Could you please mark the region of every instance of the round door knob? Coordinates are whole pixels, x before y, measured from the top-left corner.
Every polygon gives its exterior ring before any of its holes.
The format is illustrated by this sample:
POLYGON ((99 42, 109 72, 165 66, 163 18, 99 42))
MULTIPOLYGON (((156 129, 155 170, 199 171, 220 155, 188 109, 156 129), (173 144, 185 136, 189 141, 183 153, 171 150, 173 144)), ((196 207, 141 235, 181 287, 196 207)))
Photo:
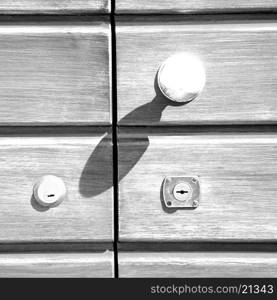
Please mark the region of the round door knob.
POLYGON ((54 207, 60 204, 64 199, 66 195, 66 187, 62 179, 56 176, 52 175, 46 175, 39 179, 37 183, 34 186, 34 196, 37 202, 41 205, 47 207, 54 207))
POLYGON ((163 62, 159 69, 157 78, 159 87, 162 93, 169 99, 175 102, 187 102, 192 100, 196 98, 200 93, 204 87, 206 79, 205 70, 203 65, 201 61, 195 56, 191 54, 185 53, 178 53, 171 56, 163 62))

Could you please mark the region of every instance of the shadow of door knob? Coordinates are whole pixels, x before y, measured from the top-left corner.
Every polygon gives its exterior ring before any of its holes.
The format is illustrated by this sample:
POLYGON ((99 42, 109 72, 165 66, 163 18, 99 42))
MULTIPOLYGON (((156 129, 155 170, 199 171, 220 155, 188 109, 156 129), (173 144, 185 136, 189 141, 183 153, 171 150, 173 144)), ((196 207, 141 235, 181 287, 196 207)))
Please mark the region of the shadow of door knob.
POLYGON ((186 53, 178 53, 171 56, 162 63, 159 69, 158 74, 158 85, 160 89, 164 96, 171 100, 175 102, 188 102, 196 98, 201 92, 205 86, 206 78, 205 70, 203 65, 199 58, 194 55, 186 53))

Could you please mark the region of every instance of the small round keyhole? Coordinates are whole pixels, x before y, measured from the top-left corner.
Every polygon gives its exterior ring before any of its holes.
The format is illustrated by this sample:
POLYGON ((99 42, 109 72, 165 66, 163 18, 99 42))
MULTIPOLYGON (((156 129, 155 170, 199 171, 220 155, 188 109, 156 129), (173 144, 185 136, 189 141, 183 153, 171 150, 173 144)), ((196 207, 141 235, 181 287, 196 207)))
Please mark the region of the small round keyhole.
POLYGON ((184 194, 189 192, 186 190, 179 190, 181 191, 176 191, 176 193, 184 194))
POLYGON ((192 193, 192 189, 190 185, 187 183, 186 183, 182 182, 184 183, 179 183, 174 187, 173 192, 174 198, 179 201, 188 201, 186 200, 190 199, 192 193))

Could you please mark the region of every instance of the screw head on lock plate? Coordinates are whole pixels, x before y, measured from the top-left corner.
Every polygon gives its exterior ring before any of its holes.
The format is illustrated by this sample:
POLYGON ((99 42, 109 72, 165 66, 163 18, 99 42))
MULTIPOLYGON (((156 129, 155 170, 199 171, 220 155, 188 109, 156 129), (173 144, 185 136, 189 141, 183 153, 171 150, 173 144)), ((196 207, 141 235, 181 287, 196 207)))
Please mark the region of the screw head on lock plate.
POLYGON ((200 197, 200 185, 198 176, 169 176, 164 179, 163 184, 163 199, 164 203, 167 208, 195 208, 199 205, 200 197))

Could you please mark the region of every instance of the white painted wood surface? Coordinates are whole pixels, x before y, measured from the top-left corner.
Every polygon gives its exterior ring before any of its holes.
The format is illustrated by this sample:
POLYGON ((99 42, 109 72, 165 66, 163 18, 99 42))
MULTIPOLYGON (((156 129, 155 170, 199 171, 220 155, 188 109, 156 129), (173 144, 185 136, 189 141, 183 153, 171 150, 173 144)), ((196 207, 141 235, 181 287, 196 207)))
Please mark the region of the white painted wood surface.
POLYGON ((100 242, 113 241, 113 199, 112 176, 112 147, 110 137, 103 133, 92 130, 91 134, 86 135, 70 136, 55 135, 49 136, 0 136, 0 143, 0 229, 0 242, 67 242, 87 241, 100 242), (53 174, 59 177, 64 181, 67 189, 67 196, 59 206, 51 208, 41 207, 33 197, 33 186, 41 176, 53 174))
POLYGON ((119 255, 119 277, 152 277, 156 278, 163 277, 172 278, 177 277, 181 278, 204 277, 229 277, 233 278, 246 277, 277 277, 277 254, 273 252, 222 252, 146 252, 121 252, 119 255))
POLYGON ((121 129, 119 143, 119 240, 124 241, 226 241, 277 241, 277 206, 276 202, 277 182, 277 133, 231 132, 212 133, 208 132, 189 132, 187 128, 157 129, 121 129), (201 199, 199 206, 195 209, 165 209, 162 199, 162 184, 165 176, 189 176, 196 175, 200 178, 201 199))
POLYGON ((8 22, 0 24, 0 125, 50 125, 109 124, 111 120, 110 109, 110 25, 104 21, 95 21, 89 22, 40 22, 26 23, 8 22))
POLYGON ((275 49, 277 45, 277 22, 271 20, 252 20, 248 17, 244 20, 228 20, 205 18, 205 20, 194 18, 194 21, 175 16, 167 17, 160 16, 155 18, 117 18, 117 67, 118 119, 120 125, 172 125, 195 124, 250 124, 272 123, 277 124, 277 106, 276 102, 277 86, 277 58, 275 49), (186 105, 174 106, 162 96, 155 84, 155 77, 160 65, 167 57, 179 52, 186 52, 197 56, 203 63, 206 70, 206 85, 199 97, 186 105))
POLYGON ((0 13, 9 14, 31 14, 38 13, 42 14, 47 13, 67 14, 74 13, 106 13, 110 12, 110 2, 115 0, 52 0, 1 0, 0 5, 0 13))
POLYGON ((103 278, 114 276, 114 265, 113 252, 109 251, 104 252, 94 253, 32 253, 26 254, 18 253, 0 254, 0 277, 17 278, 15 277, 24 278, 28 277, 35 278, 39 277, 46 278, 46 277, 53 278, 65 277, 74 278, 78 277, 81 278, 87 277, 94 278, 98 277, 103 278))
POLYGON ((141 0, 137 1, 129 0, 116 0, 116 13, 140 13, 144 14, 153 13, 162 13, 166 14, 185 13, 196 13, 220 12, 224 13, 229 12, 250 11, 273 10, 277 10, 277 5, 275 0, 253 0, 249 1, 245 0, 141 0))

